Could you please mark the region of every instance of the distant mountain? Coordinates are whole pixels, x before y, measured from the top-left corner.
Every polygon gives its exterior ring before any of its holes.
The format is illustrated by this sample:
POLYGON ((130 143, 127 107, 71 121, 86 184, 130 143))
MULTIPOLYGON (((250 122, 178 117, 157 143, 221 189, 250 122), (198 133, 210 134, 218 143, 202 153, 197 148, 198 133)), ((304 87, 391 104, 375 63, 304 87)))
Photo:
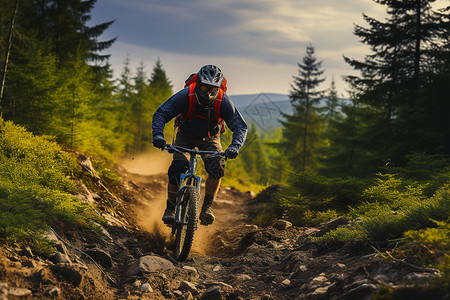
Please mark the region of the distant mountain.
POLYGON ((234 95, 230 95, 230 97, 243 116, 247 123, 254 124, 262 131, 268 131, 281 126, 278 120, 281 119, 281 113, 292 114, 292 106, 289 99, 289 96, 285 94, 267 93, 262 93, 260 94, 234 95))

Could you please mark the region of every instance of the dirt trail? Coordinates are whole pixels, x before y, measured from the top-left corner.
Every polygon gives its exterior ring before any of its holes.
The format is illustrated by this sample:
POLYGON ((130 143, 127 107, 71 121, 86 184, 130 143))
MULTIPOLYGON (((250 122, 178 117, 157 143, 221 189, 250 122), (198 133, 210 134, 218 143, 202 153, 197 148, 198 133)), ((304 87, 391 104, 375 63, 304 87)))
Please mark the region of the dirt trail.
MULTIPOLYGON (((311 241, 311 236, 318 236, 338 226, 346 226, 346 219, 338 219, 314 228, 297 228, 282 220, 267 228, 260 228, 252 223, 251 214, 261 208, 262 203, 270 200, 270 192, 265 200, 259 196, 253 199, 249 193, 222 186, 213 207, 217 219, 212 226, 200 226, 195 235, 193 248, 186 262, 178 263, 171 258, 171 230, 162 224, 161 217, 165 208, 167 178, 166 171, 170 161, 170 155, 160 155, 156 164, 146 156, 138 157, 123 163, 125 168, 118 168, 124 180, 122 185, 111 190, 117 196, 112 208, 105 192, 93 185, 94 190, 80 189, 79 199, 92 199, 97 210, 107 221, 99 233, 77 228, 55 228, 60 236, 54 237, 58 251, 46 258, 34 255, 27 249, 0 247, 0 300, 7 292, 11 296, 17 287, 32 295, 36 299, 239 299, 334 299, 348 300, 371 299, 382 287, 401 290, 405 281, 419 283, 437 274, 432 269, 421 268, 399 261, 389 261, 376 254, 362 251, 370 247, 357 242, 352 244, 319 246, 311 241), (157 260, 169 268, 150 271, 131 272, 135 263, 149 257, 157 260)), ((419 286, 405 299, 435 299, 419 286)))

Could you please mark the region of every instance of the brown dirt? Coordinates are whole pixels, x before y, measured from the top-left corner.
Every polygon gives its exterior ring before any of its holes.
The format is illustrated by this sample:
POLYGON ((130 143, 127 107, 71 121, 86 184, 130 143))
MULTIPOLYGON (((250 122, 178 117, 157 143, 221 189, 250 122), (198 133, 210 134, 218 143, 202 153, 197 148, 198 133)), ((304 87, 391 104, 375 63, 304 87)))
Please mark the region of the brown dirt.
POLYGON ((385 283, 392 286, 399 284, 401 278, 417 270, 405 263, 388 261, 374 254, 361 252, 362 246, 357 243, 332 247, 319 247, 311 242, 308 228, 291 227, 282 231, 274 227, 260 228, 252 223, 252 217, 261 207, 261 203, 251 198, 249 193, 222 186, 214 206, 216 220, 212 226, 200 226, 195 235, 194 246, 188 259, 182 263, 175 263, 175 269, 127 277, 126 272, 131 264, 143 255, 154 254, 170 260, 173 239, 168 228, 162 224, 161 219, 165 207, 167 176, 160 172, 167 167, 169 161, 161 159, 161 164, 152 169, 139 158, 119 169, 123 179, 123 185, 112 189, 119 199, 119 203, 114 203, 114 209, 102 202, 96 204, 97 209, 110 220, 105 228, 111 237, 109 241, 97 233, 73 228, 55 228, 69 245, 68 250, 71 260, 86 265, 88 270, 82 268, 83 280, 77 284, 55 272, 53 264, 46 258, 37 256, 27 257, 20 254, 23 249, 3 247, 0 252, 0 279, 11 287, 21 287, 30 289, 36 299, 198 299, 212 285, 220 286, 223 299, 370 299, 374 293, 373 286, 377 289, 385 283), (84 249, 90 245, 94 245, 111 253, 113 267, 108 269, 100 268, 76 249, 84 249), (184 280, 194 283, 196 290, 180 296, 180 285, 184 280), (61 290, 59 297, 46 296, 45 292, 54 285, 61 290), (137 288, 144 283, 149 283, 153 292, 142 292, 137 288))

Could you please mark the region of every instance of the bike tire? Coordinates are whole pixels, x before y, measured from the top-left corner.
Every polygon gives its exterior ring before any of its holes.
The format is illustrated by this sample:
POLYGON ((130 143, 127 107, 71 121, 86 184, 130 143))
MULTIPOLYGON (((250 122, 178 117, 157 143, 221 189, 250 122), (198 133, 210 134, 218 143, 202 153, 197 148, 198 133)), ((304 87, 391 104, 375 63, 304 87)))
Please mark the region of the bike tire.
POLYGON ((191 186, 185 186, 182 201, 183 205, 181 215, 181 219, 183 223, 176 231, 175 259, 180 262, 186 260, 188 256, 192 246, 194 237, 195 230, 197 229, 198 217, 199 195, 198 191, 195 187, 191 186))

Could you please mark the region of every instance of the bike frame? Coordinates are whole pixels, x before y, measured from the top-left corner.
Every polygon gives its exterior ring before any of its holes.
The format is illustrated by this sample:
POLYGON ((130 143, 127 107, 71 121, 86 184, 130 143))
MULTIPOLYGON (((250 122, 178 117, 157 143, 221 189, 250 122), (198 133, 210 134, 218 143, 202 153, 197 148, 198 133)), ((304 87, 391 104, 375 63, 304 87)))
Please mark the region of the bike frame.
MULTIPOLYGON (((179 192, 184 186, 188 185, 193 186, 197 189, 200 195, 202 177, 196 175, 195 172, 197 165, 197 153, 190 153, 190 157, 189 168, 188 173, 180 175, 180 179, 178 187, 179 192)), ((172 233, 175 233, 177 227, 181 225, 187 225, 182 223, 181 218, 181 214, 182 202, 181 200, 183 195, 180 192, 177 196, 177 200, 175 214, 175 218, 174 223, 172 227, 172 233)))

